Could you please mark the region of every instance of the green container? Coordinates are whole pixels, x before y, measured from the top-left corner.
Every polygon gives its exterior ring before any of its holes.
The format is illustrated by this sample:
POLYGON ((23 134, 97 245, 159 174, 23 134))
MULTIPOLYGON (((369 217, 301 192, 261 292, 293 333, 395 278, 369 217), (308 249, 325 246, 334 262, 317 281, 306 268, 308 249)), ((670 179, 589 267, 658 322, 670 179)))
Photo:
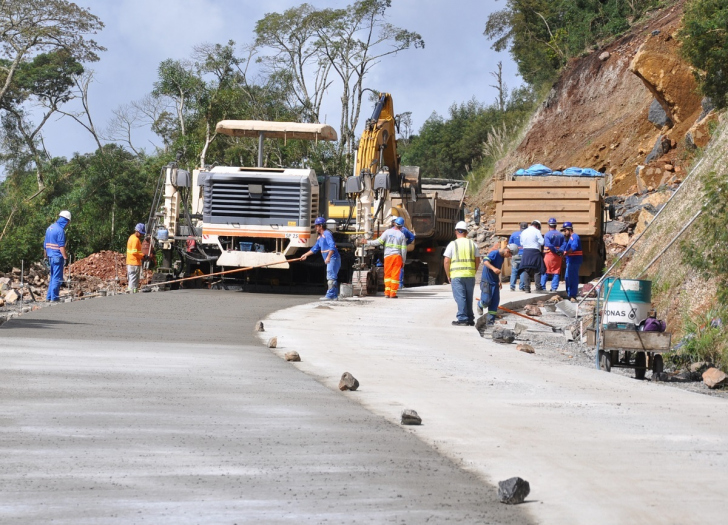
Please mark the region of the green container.
POLYGON ((604 302, 603 325, 614 324, 621 326, 629 324, 637 325, 646 318, 652 308, 651 299, 651 280, 630 280, 611 277, 604 280, 601 292, 601 298, 604 302))

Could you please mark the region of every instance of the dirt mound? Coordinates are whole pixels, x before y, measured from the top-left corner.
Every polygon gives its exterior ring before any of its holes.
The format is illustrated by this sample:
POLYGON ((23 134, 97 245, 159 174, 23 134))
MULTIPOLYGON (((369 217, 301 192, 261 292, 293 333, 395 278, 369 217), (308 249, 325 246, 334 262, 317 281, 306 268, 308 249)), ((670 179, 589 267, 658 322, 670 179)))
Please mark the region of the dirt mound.
POLYGON ((122 277, 126 281, 126 258, 125 254, 105 250, 91 255, 83 259, 77 261, 70 265, 71 274, 90 276, 99 278, 103 280, 113 280, 118 276, 121 281, 122 277))

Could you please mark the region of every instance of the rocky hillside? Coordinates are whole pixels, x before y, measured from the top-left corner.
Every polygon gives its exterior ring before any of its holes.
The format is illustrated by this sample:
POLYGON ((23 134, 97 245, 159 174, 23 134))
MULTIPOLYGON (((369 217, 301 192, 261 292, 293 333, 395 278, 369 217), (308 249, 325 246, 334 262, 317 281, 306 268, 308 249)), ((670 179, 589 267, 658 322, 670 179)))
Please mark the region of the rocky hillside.
MULTIPOLYGON (((701 172, 691 177, 658 219, 659 224, 648 227, 657 213, 685 180, 696 160, 704 154, 701 170, 715 169, 726 149, 718 117, 708 100, 701 100, 690 66, 680 58, 677 34, 682 18, 684 2, 680 1, 663 10, 654 12, 650 18, 619 39, 571 63, 554 86, 547 99, 532 117, 521 141, 512 152, 497 163, 493 180, 500 180, 517 170, 539 162, 559 171, 571 166, 593 168, 606 174, 608 202, 614 205, 618 220, 611 224, 605 237, 609 260, 614 260, 643 230, 648 229, 635 247, 635 256, 620 270, 625 277, 637 277, 648 263, 700 207, 701 172), (712 131, 717 137, 709 146, 712 131)), ((684 315, 704 310, 714 301, 714 285, 703 280, 681 263, 677 242, 642 278, 655 278, 656 305, 663 316, 668 316, 673 327, 678 331, 684 315)), ((491 211, 492 183, 471 200, 470 205, 491 211)), ((490 243, 490 232, 483 228, 478 237, 490 243)))

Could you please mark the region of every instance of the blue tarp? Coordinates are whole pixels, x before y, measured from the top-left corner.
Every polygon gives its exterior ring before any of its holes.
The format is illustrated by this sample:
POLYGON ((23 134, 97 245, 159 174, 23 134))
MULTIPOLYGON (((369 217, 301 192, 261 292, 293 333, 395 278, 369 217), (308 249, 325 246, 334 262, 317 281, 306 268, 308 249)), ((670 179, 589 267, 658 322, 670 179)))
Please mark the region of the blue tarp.
POLYGON ((526 169, 520 169, 515 172, 515 176, 540 176, 559 175, 577 177, 601 177, 605 175, 591 168, 585 168, 571 167, 563 171, 553 171, 545 165, 540 164, 536 164, 526 169))

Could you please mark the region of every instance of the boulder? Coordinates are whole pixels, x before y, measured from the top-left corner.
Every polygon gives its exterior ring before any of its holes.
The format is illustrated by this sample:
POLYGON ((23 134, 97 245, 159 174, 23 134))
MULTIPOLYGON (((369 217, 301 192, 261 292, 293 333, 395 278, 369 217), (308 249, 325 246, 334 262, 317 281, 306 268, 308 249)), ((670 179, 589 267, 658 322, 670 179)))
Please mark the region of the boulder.
POLYGON ((641 205, 637 206, 631 207, 625 209, 621 216, 621 220, 628 225, 636 223, 640 213, 642 210, 642 206, 641 205))
POLYGON ((649 163, 654 161, 661 157, 669 151, 669 141, 665 141, 663 136, 659 136, 657 140, 651 151, 645 159, 645 163, 649 164, 649 163))
POLYGON ((688 147, 692 149, 697 148, 703 148, 707 145, 711 138, 710 131, 711 122, 718 123, 718 118, 716 112, 709 112, 707 116, 697 121, 688 131, 685 136, 685 142, 688 147))
POLYGON ((649 211, 644 207, 638 218, 634 231, 634 235, 638 235, 644 231, 654 218, 654 214, 649 211))
POLYGON ((671 120, 657 99, 653 99, 649 109, 648 116, 648 121, 655 125, 659 129, 665 126, 672 126, 672 122, 671 120))
POLYGON ((272 338, 268 340, 267 345, 268 348, 276 348, 277 346, 277 337, 272 337, 272 338))
POLYGON ((531 354, 535 354, 535 349, 529 344, 523 343, 517 345, 516 349, 519 351, 531 354))
POLYGON ((286 361, 293 362, 300 362, 301 360, 299 353, 295 351, 293 351, 285 353, 284 357, 286 361))
POLYGON ((523 502, 530 492, 530 484, 526 481, 519 477, 514 477, 507 480, 498 482, 498 495, 501 503, 510 504, 519 504, 523 502))
POLYGON ((513 331, 517 336, 519 336, 523 333, 527 331, 527 327, 526 326, 522 324, 517 322, 514 326, 513 331))
POLYGON ((691 364, 690 367, 690 372, 693 373, 697 373, 702 375, 710 366, 708 363, 701 361, 700 362, 696 362, 691 364))
POLYGON ((418 414, 415 410, 409 409, 404 409, 401 414, 401 425, 420 425, 422 421, 421 417, 418 414))
POLYGON ((540 308, 536 305, 530 304, 524 307, 524 314, 531 317, 537 317, 542 315, 540 308))
POLYGON ((696 121, 701 121, 706 115, 716 108, 715 104, 710 97, 704 97, 701 101, 701 113, 696 121))
POLYGON ((624 247, 628 246, 630 242, 630 238, 629 234, 625 232, 626 233, 620 233, 614 236, 612 240, 613 244, 616 244, 620 246, 624 246, 624 247))
POLYGON ((509 344, 514 341, 516 336, 514 331, 510 329, 500 326, 495 326, 492 332, 492 341, 503 344, 509 344))
POLYGON ((20 296, 15 290, 11 290, 6 293, 4 297, 5 303, 12 305, 16 303, 20 298, 20 296))
POLYGON ((359 386, 358 380, 348 372, 345 372, 342 376, 339 383, 339 390, 344 391, 348 390, 353 391, 357 390, 359 386))
POLYGON ((656 212, 670 199, 672 195, 672 191, 662 191, 653 193, 645 197, 643 201, 643 205, 652 207, 656 212))
POLYGON ((622 233, 627 231, 630 225, 621 221, 614 220, 606 223, 605 234, 617 234, 622 233))
POLYGON ((605 51, 599 55, 599 60, 603 62, 609 59, 611 55, 609 52, 605 51))
POLYGON ((716 368, 710 368, 702 374, 703 381, 709 388, 713 389, 722 387, 728 384, 728 377, 725 373, 720 370, 716 368))
POLYGON ((263 332, 265 331, 264 327, 264 323, 262 321, 258 321, 255 326, 254 332, 263 332))

